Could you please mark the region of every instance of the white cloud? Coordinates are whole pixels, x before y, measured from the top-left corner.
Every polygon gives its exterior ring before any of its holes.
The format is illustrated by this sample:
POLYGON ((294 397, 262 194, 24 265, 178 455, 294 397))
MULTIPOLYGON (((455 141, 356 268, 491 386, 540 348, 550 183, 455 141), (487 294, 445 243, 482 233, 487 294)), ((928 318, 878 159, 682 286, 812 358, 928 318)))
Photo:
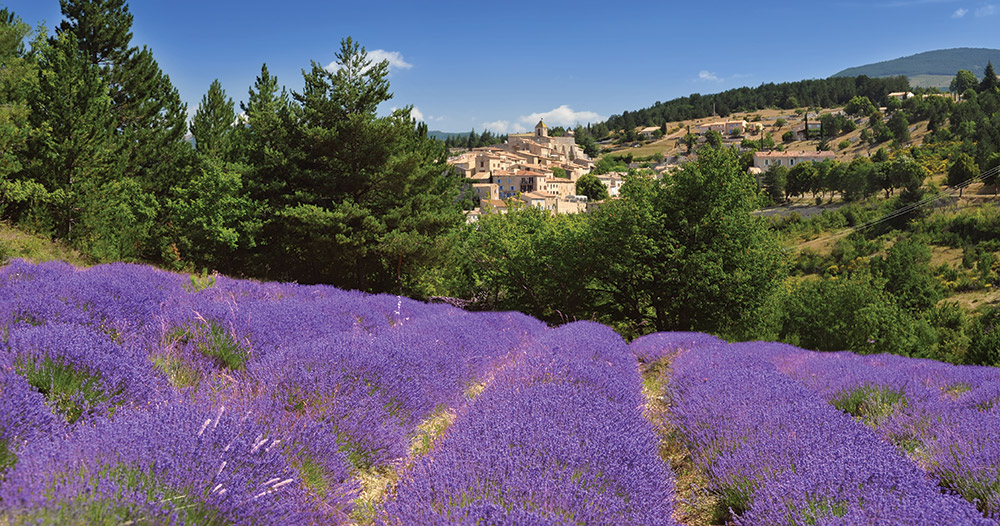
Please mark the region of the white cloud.
POLYGON ((519 121, 523 124, 533 126, 540 120, 544 120, 547 124, 567 127, 590 122, 598 122, 606 119, 594 112, 588 111, 575 111, 566 105, 562 105, 554 109, 543 113, 533 113, 529 115, 519 117, 519 121))
POLYGON ((710 72, 706 70, 701 70, 698 75, 699 80, 710 81, 720 81, 719 77, 714 73, 710 72))
POLYGON ((486 122, 482 124, 483 129, 488 130, 496 134, 500 134, 519 133, 527 131, 525 127, 519 124, 504 120, 496 120, 498 121, 486 122))
POLYGON ((996 5, 988 4, 983 6, 976 9, 974 13, 976 17, 983 17, 995 15, 997 11, 996 5))
POLYGON ((968 12, 968 10, 963 8, 960 8, 953 13, 952 18, 961 18, 965 16, 968 12))
POLYGON ((415 106, 411 109, 411 117, 417 121, 426 121, 425 117, 421 111, 415 106))
MULTIPOLYGON (((389 70, 398 69, 411 69, 413 65, 405 61, 401 53, 397 51, 388 51, 380 49, 367 51, 367 57, 373 65, 385 60, 389 63, 389 70)), ((335 60, 327 65, 325 69, 331 72, 335 72, 340 69, 341 65, 335 60)))

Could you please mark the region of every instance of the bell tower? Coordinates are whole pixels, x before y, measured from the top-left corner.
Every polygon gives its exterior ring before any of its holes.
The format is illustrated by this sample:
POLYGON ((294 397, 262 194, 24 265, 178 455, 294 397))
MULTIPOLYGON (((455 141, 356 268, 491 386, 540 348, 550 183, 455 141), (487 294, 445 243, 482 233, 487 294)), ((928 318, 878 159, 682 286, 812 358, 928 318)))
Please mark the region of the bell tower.
POLYGON ((535 129, 535 133, 536 137, 548 137, 548 132, 547 125, 541 119, 537 125, 536 123, 535 129))

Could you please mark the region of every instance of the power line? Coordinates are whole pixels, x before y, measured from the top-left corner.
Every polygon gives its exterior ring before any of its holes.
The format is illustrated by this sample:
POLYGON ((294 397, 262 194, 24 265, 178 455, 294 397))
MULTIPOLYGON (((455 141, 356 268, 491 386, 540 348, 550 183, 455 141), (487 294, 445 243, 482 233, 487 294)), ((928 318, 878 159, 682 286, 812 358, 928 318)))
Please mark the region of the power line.
POLYGON ((1000 170, 1000 165, 981 173, 958 184, 949 187, 948 193, 926 198, 918 202, 909 204, 872 221, 844 229, 836 233, 805 242, 785 249, 786 252, 796 249, 800 249, 811 244, 841 237, 862 229, 866 229, 891 220, 923 207, 928 206, 939 200, 951 197, 965 188, 976 182, 983 182, 987 179, 997 175, 1000 170))

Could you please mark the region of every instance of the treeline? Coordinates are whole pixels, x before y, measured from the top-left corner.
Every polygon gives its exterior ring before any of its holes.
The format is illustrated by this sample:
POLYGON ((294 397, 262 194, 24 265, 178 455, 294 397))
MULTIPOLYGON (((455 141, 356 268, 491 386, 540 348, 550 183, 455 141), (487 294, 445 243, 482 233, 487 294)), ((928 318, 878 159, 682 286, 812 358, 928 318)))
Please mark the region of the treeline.
POLYGON ((343 41, 334 70, 314 63, 303 72, 304 89, 288 92, 264 65, 239 112, 217 80, 209 87, 190 125, 195 147, 185 139, 187 110, 167 75, 160 70, 150 49, 132 45, 132 16, 124 0, 68 0, 61 2, 64 19, 54 33, 36 32, 5 8, 0 15, 0 218, 67 242, 97 261, 144 260, 179 269, 213 269, 234 275, 303 282, 320 282, 369 291, 406 291, 419 296, 423 271, 442 257, 441 235, 463 221, 458 195, 462 181, 446 169, 444 144, 428 137, 426 126, 412 121, 408 107, 379 118, 376 107, 390 98, 387 63, 372 63, 363 48, 349 38, 343 41))
POLYGON ((736 112, 747 112, 770 108, 792 109, 802 107, 832 107, 845 104, 856 96, 864 96, 875 102, 885 102, 889 93, 910 90, 906 77, 872 78, 860 76, 808 80, 786 83, 766 83, 754 88, 744 87, 729 90, 716 94, 702 95, 697 93, 665 102, 657 102, 651 107, 611 116, 604 124, 612 130, 633 129, 638 126, 660 126, 665 123, 702 118, 717 114, 724 117, 736 112))

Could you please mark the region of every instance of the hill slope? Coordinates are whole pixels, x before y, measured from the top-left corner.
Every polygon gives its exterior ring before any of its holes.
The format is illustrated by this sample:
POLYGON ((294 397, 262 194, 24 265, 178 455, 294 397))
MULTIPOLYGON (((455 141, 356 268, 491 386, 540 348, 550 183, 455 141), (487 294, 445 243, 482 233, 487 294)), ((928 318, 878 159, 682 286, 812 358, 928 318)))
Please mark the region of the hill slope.
POLYGON ((904 75, 910 78, 947 77, 949 82, 959 69, 970 70, 979 77, 990 61, 1000 65, 1000 50, 983 48, 955 48, 930 51, 896 59, 846 69, 833 75, 835 77, 848 77, 864 75, 871 77, 880 77, 904 75))

